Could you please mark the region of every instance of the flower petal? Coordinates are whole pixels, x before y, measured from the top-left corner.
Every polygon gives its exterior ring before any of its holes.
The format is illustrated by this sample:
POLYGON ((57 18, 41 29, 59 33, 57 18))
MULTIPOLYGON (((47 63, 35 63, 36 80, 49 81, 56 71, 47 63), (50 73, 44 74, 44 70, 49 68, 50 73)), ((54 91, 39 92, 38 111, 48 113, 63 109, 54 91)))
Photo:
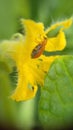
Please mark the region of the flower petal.
POLYGON ((61 26, 61 27, 57 36, 56 37, 48 38, 48 39, 45 49, 47 51, 59 51, 64 49, 66 45, 66 40, 65 35, 63 31, 65 29, 71 26, 72 22, 72 18, 71 18, 67 20, 62 22, 57 23, 53 25, 45 31, 46 34, 50 32, 52 30, 56 29, 56 28, 61 26))
POLYGON ((32 20, 24 20, 23 18, 22 23, 23 23, 26 34, 27 37, 32 41, 34 40, 32 39, 38 38, 40 40, 41 35, 45 34, 44 33, 44 25, 41 23, 37 23, 32 20))
POLYGON ((59 58, 59 56, 51 56, 47 57, 43 55, 41 55, 40 60, 42 61, 40 65, 40 68, 38 69, 40 69, 46 73, 50 68, 50 66, 53 62, 55 59, 59 58))
POLYGON ((48 38, 47 45, 46 43, 45 50, 48 51, 56 51, 63 50, 65 48, 66 44, 66 40, 64 32, 60 31, 57 36, 52 38, 48 38))
POLYGON ((26 52, 26 54, 29 58, 31 55, 32 50, 36 47, 34 46, 38 45, 41 41, 43 41, 45 34, 44 29, 44 25, 41 23, 37 23, 32 20, 22 20, 22 22, 25 28, 26 38, 25 43, 25 47, 24 48, 26 52), (27 50, 28 50, 28 51, 27 52, 27 50))
POLYGON ((49 33, 50 31, 56 29, 56 28, 61 26, 62 31, 63 30, 70 27, 72 25, 73 19, 71 18, 67 20, 62 22, 57 22, 57 23, 53 25, 45 31, 45 34, 49 33))
POLYGON ((37 67, 35 71, 33 68, 33 72, 34 70, 35 72, 34 76, 37 83, 38 84, 40 84, 42 86, 44 82, 44 78, 47 72, 48 71, 49 71, 50 66, 56 58, 60 57, 58 56, 53 56, 47 57, 43 55, 42 55, 37 59, 36 63, 37 67))
POLYGON ((28 86, 30 85, 27 79, 27 77, 23 78, 25 77, 23 75, 19 75, 17 88, 16 89, 12 95, 11 96, 12 99, 17 101, 21 101, 30 99, 34 97, 37 91, 37 86, 36 85, 28 86))
MULTIPOLYGON (((32 98, 36 95, 37 90, 37 86, 32 86, 35 88, 33 90, 25 89, 25 86, 24 88, 20 87, 17 87, 15 91, 11 96, 11 99, 18 101, 23 101, 28 100, 32 98)), ((27 86, 27 85, 26 84, 26 86, 27 86)))

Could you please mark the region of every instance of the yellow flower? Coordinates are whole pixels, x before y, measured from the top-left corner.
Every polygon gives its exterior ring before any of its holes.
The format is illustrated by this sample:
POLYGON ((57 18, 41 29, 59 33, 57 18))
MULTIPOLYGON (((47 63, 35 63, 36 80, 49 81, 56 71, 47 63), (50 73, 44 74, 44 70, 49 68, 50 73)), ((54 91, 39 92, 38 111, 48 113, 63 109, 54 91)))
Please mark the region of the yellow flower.
POLYGON ((41 23, 37 23, 31 20, 24 20, 23 18, 22 23, 23 24, 25 31, 25 37, 24 35, 20 35, 15 41, 15 39, 10 41, 5 41, 5 45, 6 44, 8 48, 8 52, 10 50, 11 57, 12 57, 16 64, 18 73, 18 80, 17 87, 11 97, 14 100, 19 101, 26 100, 30 99, 34 97, 37 91, 37 86, 38 84, 43 85, 44 81, 44 78, 47 71, 48 71, 51 64, 58 56, 54 56, 46 57, 47 56, 43 55, 43 52, 41 48, 43 45, 46 52, 47 51, 55 51, 59 50, 60 51, 64 49, 66 45, 66 41, 65 34, 63 30, 69 28, 72 23, 72 19, 67 20, 63 22, 56 23, 46 30, 44 30, 44 25, 41 23), (55 30, 55 29, 60 26, 60 29, 57 35, 58 36, 52 37, 48 37, 47 35, 51 30, 55 30), (39 56, 35 58, 35 56, 39 53, 40 49, 41 51, 39 56))

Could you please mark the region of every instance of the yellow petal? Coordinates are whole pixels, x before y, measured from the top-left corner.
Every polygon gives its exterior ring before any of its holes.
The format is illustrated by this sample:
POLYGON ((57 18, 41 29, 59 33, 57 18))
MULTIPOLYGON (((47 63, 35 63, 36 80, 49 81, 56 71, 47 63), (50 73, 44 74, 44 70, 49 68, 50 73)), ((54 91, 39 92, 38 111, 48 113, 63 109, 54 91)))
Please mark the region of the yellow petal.
MULTIPOLYGON (((50 66, 55 59, 59 57, 60 56, 53 56, 47 57, 43 55, 41 55, 36 61, 35 59, 36 65, 36 69, 34 69, 35 67, 33 69, 34 72, 35 70, 34 76, 37 83, 38 84, 40 84, 42 86, 44 82, 44 78, 47 72, 48 71, 49 71, 50 66)), ((34 66, 34 64, 32 65, 34 66)))
MULTIPOLYGON (((15 91, 11 96, 12 99, 18 101, 23 101, 28 100, 34 97, 35 97, 37 90, 37 86, 35 86, 37 85, 33 86, 32 90, 31 90, 27 88, 26 90, 26 88, 28 85, 24 86, 23 88, 18 86, 15 91)), ((24 83, 24 85, 25 85, 25 84, 24 83)))
POLYGON ((19 73, 18 83, 17 87, 13 94, 11 96, 12 99, 17 101, 21 101, 30 99, 34 97, 37 91, 37 86, 33 84, 31 87, 28 81, 26 76, 25 78, 24 75, 20 75, 19 73))
POLYGON ((66 40, 64 32, 60 31, 57 36, 52 38, 48 38, 47 45, 46 43, 45 50, 48 51, 59 51, 64 49, 66 45, 66 40))
POLYGON ((63 30, 70 27, 72 25, 73 19, 71 18, 62 22, 57 22, 57 23, 53 25, 45 31, 45 34, 49 33, 50 31, 56 29, 56 28, 61 26, 61 30, 63 30))
POLYGON ((52 30, 57 29, 55 28, 60 27, 60 29, 58 35, 56 37, 48 38, 48 39, 45 49, 47 51, 60 51, 64 49, 66 45, 66 41, 65 34, 63 31, 65 29, 70 27, 73 21, 72 22, 72 18, 71 18, 67 20, 62 22, 57 23, 53 25, 45 31, 46 34, 50 32, 52 30))
POLYGON ((42 56, 38 59, 42 60, 42 61, 39 68, 40 69, 44 72, 46 73, 50 68, 51 65, 55 59, 59 58, 59 56, 51 56, 47 57, 43 55, 40 55, 42 56))
POLYGON ((37 23, 32 20, 24 20, 23 18, 22 23, 23 24, 26 34, 26 36, 33 41, 33 39, 38 37, 39 40, 41 36, 43 33, 44 35, 44 25, 41 23, 37 23))
POLYGON ((31 55, 32 50, 34 49, 36 45, 37 45, 42 41, 43 41, 45 35, 44 28, 44 27, 42 23, 37 23, 32 20, 22 20, 23 25, 24 25, 26 36, 25 44, 24 48, 26 52, 27 57, 30 57, 31 55), (27 52, 27 50, 28 50, 28 51, 27 52))

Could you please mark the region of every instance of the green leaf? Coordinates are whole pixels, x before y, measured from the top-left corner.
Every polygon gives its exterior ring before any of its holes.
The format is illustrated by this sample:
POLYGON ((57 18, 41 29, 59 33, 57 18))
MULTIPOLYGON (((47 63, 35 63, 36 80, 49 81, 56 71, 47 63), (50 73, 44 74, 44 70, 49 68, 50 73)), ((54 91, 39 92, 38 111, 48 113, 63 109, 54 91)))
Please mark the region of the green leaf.
POLYGON ((41 87, 41 94, 39 104, 39 118, 41 122, 41 123, 43 126, 52 128, 59 127, 59 128, 65 126, 70 125, 71 122, 72 124, 73 118, 73 56, 61 56, 59 59, 55 60, 53 64, 51 65, 50 69, 47 74, 45 78, 44 87, 41 87))

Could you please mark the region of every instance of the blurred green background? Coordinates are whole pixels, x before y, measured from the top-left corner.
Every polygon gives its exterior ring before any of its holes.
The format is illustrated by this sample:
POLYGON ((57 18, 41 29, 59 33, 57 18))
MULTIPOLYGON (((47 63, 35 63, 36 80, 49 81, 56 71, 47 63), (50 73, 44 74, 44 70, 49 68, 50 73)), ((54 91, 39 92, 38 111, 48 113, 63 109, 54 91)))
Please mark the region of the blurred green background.
MULTIPOLYGON (((19 32, 23 33, 23 30, 20 21, 21 18, 28 19, 32 19, 38 22, 43 22, 46 28, 47 27, 51 25, 51 24, 59 20, 64 20, 62 19, 69 18, 73 13, 73 2, 72 0, 66 1, 68 0, 0 0, 0 40, 7 39, 8 39, 15 33, 19 32)), ((2 63, 0 63, 0 127, 1 128, 7 129, 5 128, 14 129, 25 129, 23 128, 31 129, 35 129, 40 126, 38 125, 40 124, 39 122, 37 112, 38 114, 38 102, 39 94, 33 99, 26 102, 15 102, 10 99, 9 96, 14 88, 15 86, 15 79, 14 77, 10 79, 6 65, 5 65, 2 63), (3 80, 4 82, 1 81, 3 80)))

